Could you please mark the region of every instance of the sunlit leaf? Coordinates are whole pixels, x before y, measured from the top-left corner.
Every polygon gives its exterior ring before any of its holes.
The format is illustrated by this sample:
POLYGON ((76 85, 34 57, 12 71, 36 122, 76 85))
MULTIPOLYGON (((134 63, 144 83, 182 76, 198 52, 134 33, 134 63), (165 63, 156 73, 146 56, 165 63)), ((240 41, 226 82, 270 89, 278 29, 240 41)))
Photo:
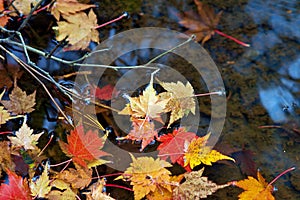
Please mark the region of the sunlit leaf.
POLYGON ((44 170, 42 174, 37 180, 33 182, 32 180, 30 183, 30 187, 32 194, 33 195, 31 196, 44 198, 49 193, 51 189, 50 182, 48 175, 48 163, 47 163, 44 168, 44 170))
MULTIPOLYGON (((18 12, 24 15, 28 15, 30 12, 32 8, 32 6, 34 6, 40 1, 38 0, 15 0, 13 1, 13 5, 18 11, 18 12)), ((15 10, 11 7, 10 8, 11 10, 15 10)))

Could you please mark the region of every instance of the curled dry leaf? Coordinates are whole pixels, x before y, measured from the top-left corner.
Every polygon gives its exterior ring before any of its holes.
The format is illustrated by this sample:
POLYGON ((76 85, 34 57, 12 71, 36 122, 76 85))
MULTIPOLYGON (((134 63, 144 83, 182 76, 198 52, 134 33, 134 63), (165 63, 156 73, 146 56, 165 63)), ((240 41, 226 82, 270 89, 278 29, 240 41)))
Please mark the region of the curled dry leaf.
POLYGON ((91 5, 79 3, 77 0, 56 0, 51 9, 51 14, 59 21, 61 16, 69 16, 81 11, 85 10, 89 8, 95 7, 95 5, 91 5))
POLYGON ((97 43, 99 42, 99 34, 97 30, 95 28, 97 25, 97 18, 93 10, 90 10, 90 11, 88 15, 84 12, 80 12, 73 15, 68 16, 64 16, 65 21, 61 21, 57 22, 58 26, 54 27, 53 28, 53 29, 58 31, 56 39, 59 41, 61 41, 67 38, 66 40, 68 41, 71 46, 66 49, 67 50, 75 50, 86 49, 91 41, 93 41, 97 43))
POLYGON ((139 200, 146 196, 146 195, 150 193, 155 192, 155 190, 160 190, 161 187, 171 192, 170 177, 171 172, 164 167, 171 167, 172 165, 165 161, 158 158, 155 160, 151 157, 142 157, 136 158, 131 155, 132 159, 132 163, 130 165, 126 170, 123 175, 117 178, 117 179, 121 178, 125 178, 131 181, 130 185, 133 185, 134 197, 135 200, 139 200))
POLYGON ((39 138, 43 133, 44 132, 37 134, 33 134, 33 130, 29 128, 27 124, 24 122, 20 129, 16 132, 15 136, 8 136, 8 137, 11 142, 13 146, 18 147, 24 147, 25 150, 34 149, 38 148, 36 146, 36 145, 39 138))
POLYGON ((210 135, 210 133, 202 137, 196 138, 191 141, 190 143, 186 143, 187 148, 184 157, 185 162, 184 163, 184 167, 188 166, 189 164, 192 170, 195 166, 202 164, 200 163, 202 163, 206 165, 212 165, 213 162, 217 162, 218 160, 222 160, 224 159, 235 161, 234 159, 228 156, 222 154, 215 150, 212 150, 212 147, 208 146, 206 146, 207 141, 210 135))
POLYGON ((184 174, 185 179, 186 179, 184 183, 181 184, 173 190, 173 200, 183 200, 181 199, 188 200, 197 200, 201 199, 206 198, 210 195, 211 195, 219 189, 221 189, 225 187, 230 186, 230 184, 218 185, 215 183, 211 181, 209 181, 207 177, 202 176, 204 169, 203 167, 200 171, 195 171, 184 174))
POLYGON ((14 114, 20 114, 31 113, 33 110, 34 112, 35 101, 36 91, 29 95, 27 95, 25 91, 23 91, 17 86, 16 85, 9 96, 10 100, 9 101, 3 100, 1 100, 1 102, 8 111, 13 113, 14 114))
POLYGON ((113 200, 115 199, 109 196, 104 192, 103 193, 106 182, 104 178, 103 179, 99 179, 96 183, 93 184, 89 187, 90 191, 90 192, 85 193, 87 197, 87 200, 113 200))
POLYGON ((203 44, 208 40, 212 37, 211 36, 215 33, 216 26, 218 25, 222 12, 215 14, 213 8, 205 4, 204 4, 198 0, 194 0, 195 4, 196 4, 198 13, 192 12, 185 12, 182 14, 178 14, 179 19, 181 20, 178 22, 189 30, 185 32, 190 35, 193 34, 197 35, 196 36, 196 40, 198 41, 202 41, 202 45, 203 44))
POLYGON ((160 96, 164 98, 165 97, 169 97, 168 103, 166 105, 164 110, 167 112, 171 112, 170 120, 168 124, 168 129, 172 123, 177 120, 181 118, 185 115, 188 115, 190 111, 191 113, 195 114, 194 90, 191 84, 188 81, 185 86, 183 83, 179 81, 176 83, 170 82, 172 83, 163 82, 159 81, 159 83, 166 91, 167 89, 167 93, 161 93, 160 96))

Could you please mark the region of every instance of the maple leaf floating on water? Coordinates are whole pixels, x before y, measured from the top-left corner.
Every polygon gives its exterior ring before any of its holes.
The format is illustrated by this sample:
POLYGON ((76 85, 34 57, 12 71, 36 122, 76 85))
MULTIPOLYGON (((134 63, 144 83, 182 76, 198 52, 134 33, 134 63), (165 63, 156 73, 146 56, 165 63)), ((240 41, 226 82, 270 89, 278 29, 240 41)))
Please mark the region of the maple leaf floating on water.
POLYGON ((8 176, 8 184, 6 184, 2 183, 0 186, 0 199, 11 200, 19 199, 26 200, 32 200, 31 193, 29 188, 28 183, 26 179, 24 179, 13 172, 9 170, 6 171, 6 172, 8 176))
POLYGON ((162 188, 167 190, 171 193, 171 182, 170 178, 171 172, 164 167, 171 167, 172 165, 165 161, 158 158, 155 160, 151 157, 142 157, 136 158, 130 154, 132 159, 132 163, 130 165, 126 170, 123 175, 116 179, 124 178, 129 180, 132 182, 129 184, 133 185, 134 197, 135 200, 139 200, 146 196, 147 194, 152 193, 162 188))
POLYGON ((178 14, 179 19, 180 19, 179 23, 185 27, 188 28, 187 34, 192 35, 192 34, 196 35, 196 40, 198 41, 202 41, 202 45, 207 41, 216 33, 229 39, 230 39, 239 44, 246 47, 249 47, 250 45, 243 42, 216 29, 217 26, 219 22, 222 12, 215 14, 213 8, 205 4, 204 4, 198 0, 194 0, 195 4, 196 4, 198 13, 192 12, 185 12, 182 14, 178 14))
POLYGON ((185 179, 186 179, 184 183, 181 184, 173 190, 173 200, 198 200, 203 198, 207 198, 207 196, 211 195, 219 189, 230 186, 231 184, 218 185, 208 180, 208 178, 202 176, 204 169, 203 167, 200 171, 195 171, 184 174, 185 179))
POLYGON ((28 95, 17 86, 16 85, 9 96, 10 100, 9 101, 5 100, 1 100, 1 102, 8 111, 13 113, 16 114, 22 114, 29 113, 33 111, 34 111, 35 101, 36 92, 35 90, 32 94, 28 95))
POLYGON ((189 164, 192 170, 195 166, 202 164, 200 163, 202 163, 206 165, 212 165, 213 162, 217 162, 218 160, 222 160, 224 159, 235 161, 234 159, 228 156, 222 154, 215 150, 212 150, 212 147, 208 146, 206 146, 207 141, 210 135, 210 133, 202 137, 197 138, 193 139, 189 144, 188 141, 185 145, 187 146, 184 157, 185 162, 184 163, 184 167, 188 166, 189 164))
POLYGON ((48 170, 49 166, 48 163, 47 163, 44 168, 44 170, 40 176, 37 180, 33 182, 32 180, 30 183, 30 187, 32 194, 34 197, 38 197, 45 198, 50 191, 51 189, 50 182, 48 174, 48 170))
POLYGON ((15 136, 8 136, 8 137, 11 142, 13 146, 20 147, 24 147, 25 150, 34 149, 38 148, 36 146, 36 145, 39 138, 43 133, 44 132, 37 134, 33 134, 33 130, 29 128, 25 121, 24 122, 20 129, 16 132, 15 136))
POLYGON ((170 82, 172 83, 163 82, 159 81, 159 83, 167 92, 162 93, 159 95, 163 98, 165 98, 169 99, 168 102, 165 107, 165 111, 167 112, 171 112, 170 120, 168 124, 168 129, 172 123, 181 118, 185 115, 188 115, 190 111, 191 113, 195 114, 194 90, 191 84, 188 81, 185 86, 183 83, 179 81, 176 83, 170 82))
POLYGON ((192 132, 188 132, 183 128, 181 127, 178 129, 173 130, 173 132, 165 135, 160 136, 158 139, 159 142, 163 142, 157 147, 157 150, 159 150, 159 155, 161 159, 166 160, 168 156, 169 157, 170 157, 172 163, 176 163, 180 158, 184 156, 184 146, 186 142, 189 142, 196 137, 196 134, 192 132))
POLYGON ((97 18, 93 10, 90 10, 89 14, 88 15, 84 12, 80 12, 72 15, 65 15, 63 16, 66 21, 61 21, 57 22, 58 26, 54 27, 53 28, 53 29, 58 31, 56 39, 60 41, 64 40, 67 36, 67 40, 71 46, 66 49, 67 50, 75 50, 86 49, 91 41, 93 41, 97 43, 99 43, 99 34, 97 30, 95 28, 97 25, 97 18))
POLYGON ((94 131, 90 130, 86 133, 84 133, 84 129, 82 125, 79 125, 73 130, 71 132, 67 137, 67 143, 60 141, 59 140, 59 144, 63 152, 67 155, 71 157, 73 162, 83 167, 90 167, 107 163, 110 162, 100 159, 99 158, 99 157, 111 155, 101 150, 100 149, 104 146, 105 140, 106 139, 98 137, 98 131, 96 130, 94 131))
POLYGON ((95 5, 91 5, 79 3, 77 0, 56 0, 51 9, 51 14, 57 19, 55 20, 60 20, 60 17, 63 16, 70 16, 81 11, 85 10, 89 8, 95 7, 95 5))

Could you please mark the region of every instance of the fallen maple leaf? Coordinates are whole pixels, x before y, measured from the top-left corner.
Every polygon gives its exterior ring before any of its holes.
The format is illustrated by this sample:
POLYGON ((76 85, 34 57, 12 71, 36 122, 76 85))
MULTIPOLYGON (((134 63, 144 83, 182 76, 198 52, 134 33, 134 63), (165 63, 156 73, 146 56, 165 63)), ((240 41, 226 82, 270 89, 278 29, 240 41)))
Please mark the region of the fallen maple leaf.
POLYGON ((153 87, 152 81, 151 80, 149 84, 143 92, 143 94, 138 97, 127 97, 130 102, 123 110, 119 112, 119 114, 130 115, 135 118, 144 118, 148 117, 152 119, 157 119, 155 120, 161 121, 160 116, 160 114, 164 112, 165 107, 168 100, 163 99, 163 101, 157 94, 157 93, 153 87))
POLYGON ((192 139, 196 137, 196 134, 192 132, 186 132, 186 130, 182 127, 181 127, 178 129, 173 130, 173 132, 165 135, 160 136, 157 140, 162 143, 157 147, 157 150, 159 150, 159 155, 161 159, 166 160, 168 156, 169 157, 170 157, 172 163, 176 163, 177 162, 179 158, 184 156, 184 145, 186 141, 190 142, 192 139))
POLYGON ((61 200, 59 199, 68 200, 72 200, 76 199, 76 193, 71 189, 69 184, 64 182, 64 181, 56 179, 52 182, 51 183, 52 188, 56 188, 60 190, 58 190, 52 189, 48 195, 47 194, 48 199, 55 200, 61 200))
POLYGON ((4 124, 10 119, 10 115, 7 111, 6 109, 5 111, 3 106, 0 106, 0 125, 3 124, 4 124))
POLYGON ((100 88, 96 86, 93 86, 94 90, 94 96, 99 99, 101 100, 105 100, 107 101, 112 99, 113 95, 114 87, 111 85, 109 84, 105 86, 101 88, 100 88))
POLYGON ((16 8, 18 12, 24 15, 28 15, 30 12, 32 8, 32 6, 36 6, 34 5, 38 4, 39 0, 15 0, 11 3, 13 4, 14 8, 11 5, 10 10, 14 10, 15 7, 16 8))
POLYGON ((4 5, 4 1, 2 0, 0 0, 0 10, 1 14, 0 19, 0 26, 4 27, 7 23, 9 19, 9 18, 6 14, 5 16, 5 12, 2 12, 5 10, 4 5))
POLYGON ((95 5, 91 5, 79 3, 77 0, 56 0, 51 9, 51 13, 59 22, 61 15, 65 16, 69 16, 81 11, 85 10, 89 8, 95 7, 95 5))
POLYGON ((158 137, 158 133, 155 129, 154 122, 148 119, 131 119, 133 120, 132 123, 133 128, 126 137, 122 138, 119 138, 119 140, 123 139, 127 139, 137 141, 142 141, 141 147, 140 151, 141 151, 150 143, 156 138, 154 137, 158 137))
POLYGON ((10 145, 8 141, 1 141, 0 144, 0 177, 2 177, 2 170, 8 169, 11 170, 15 169, 16 164, 12 160, 11 153, 12 151, 10 145))
POLYGON ((211 195, 219 189, 230 186, 230 184, 229 183, 221 185, 217 185, 217 184, 211 181, 209 181, 207 177, 202 176, 204 169, 203 167, 200 171, 195 171, 184 174, 185 179, 186 179, 184 183, 181 184, 173 190, 173 200, 183 200, 181 199, 188 200, 192 200, 206 198, 210 195, 211 195))
POLYGON ((186 33, 190 35, 195 33, 196 37, 197 42, 198 41, 202 41, 202 45, 203 44, 208 40, 212 37, 211 36, 215 33, 216 26, 218 25, 222 12, 215 14, 213 8, 205 4, 204 4, 198 0, 194 0, 195 3, 197 7, 198 14, 194 12, 185 12, 182 14, 177 15, 180 19, 179 23, 190 30, 186 31, 186 33))
POLYGON ((106 181, 103 177, 103 179, 100 179, 89 187, 90 192, 85 193, 87 197, 87 199, 94 200, 113 200, 115 199, 111 197, 106 194, 102 191, 105 191, 105 187, 106 181))
POLYGON ((163 97, 167 96, 169 100, 168 101, 167 105, 165 107, 165 111, 168 112, 172 111, 171 112, 170 120, 168 124, 168 127, 175 121, 181 118, 185 115, 188 115, 190 111, 191 113, 195 114, 194 90, 191 84, 188 81, 185 86, 183 83, 179 81, 176 83, 170 82, 172 83, 163 82, 159 81, 159 84, 166 90, 168 94, 163 94, 165 93, 160 94, 162 98, 163 97))
POLYGON ((82 189, 88 186, 90 183, 92 179, 92 171, 91 169, 83 168, 79 166, 76 166, 76 169, 71 168, 62 172, 58 173, 56 177, 57 179, 62 180, 67 183, 71 184, 72 188, 78 188, 82 189))
POLYGON ((192 170, 195 166, 202 164, 200 163, 202 163, 206 165, 212 165, 213 162, 217 162, 218 160, 222 160, 224 159, 235 161, 234 159, 228 156, 222 154, 215 150, 212 150, 212 147, 208 146, 206 146, 207 141, 210 135, 210 133, 202 137, 197 138, 193 139, 189 144, 188 141, 185 145, 187 148, 185 152, 184 159, 184 167, 188 166, 189 164, 192 170))
POLYGON ((44 132, 37 134, 32 134, 33 132, 33 130, 29 128, 25 121, 24 122, 21 127, 16 133, 15 136, 8 136, 8 137, 11 142, 13 146, 20 147, 24 147, 25 150, 31 149, 35 149, 37 148, 36 145, 39 138, 43 133, 44 132))
POLYGON ((103 146, 105 142, 105 139, 99 137, 97 130, 93 131, 89 130, 85 135, 83 127, 84 126, 80 125, 75 128, 75 129, 71 131, 70 135, 67 136, 67 139, 68 143, 63 142, 59 140, 59 144, 63 152, 67 155, 71 157, 73 162, 85 167, 89 166, 87 164, 91 163, 98 160, 99 157, 111 155, 101 150, 100 150, 103 146))
POLYGON ((212 7, 211 7, 206 4, 204 4, 198 0, 194 0, 195 4, 196 4, 198 13, 192 12, 185 12, 182 14, 177 14, 180 20, 179 23, 185 27, 189 29, 186 32, 186 34, 192 35, 192 34, 196 35, 196 40, 198 41, 202 41, 202 45, 211 38, 211 36, 215 33, 216 33, 229 39, 230 39, 239 44, 246 47, 250 47, 250 45, 243 42, 235 38, 224 33, 217 29, 216 28, 219 22, 222 12, 217 13, 216 15, 215 13, 212 7))
POLYGON ((26 200, 30 200, 32 199, 30 193, 31 193, 29 188, 28 183, 26 179, 24 179, 13 172, 7 169, 6 171, 8 175, 8 184, 1 183, 3 184, 0 185, 0 199, 7 200, 14 200, 19 199, 26 200))
POLYGON ((93 10, 90 10, 89 14, 88 15, 84 12, 77 13, 73 15, 68 15, 64 16, 65 21, 61 21, 57 22, 58 26, 54 27, 53 28, 53 29, 58 31, 58 33, 56 38, 59 42, 67 38, 66 40, 68 41, 71 46, 65 49, 68 50, 75 50, 86 49, 91 41, 93 41, 97 43, 99 43, 99 34, 97 30, 95 28, 97 25, 97 18, 93 10))
POLYGON ((29 95, 26 95, 26 92, 23 91, 17 86, 16 85, 9 96, 10 100, 9 101, 5 100, 1 100, 1 102, 8 111, 13 113, 16 114, 22 114, 29 113, 33 111, 34 111, 35 101, 36 91, 29 95))
POLYGON ((165 161, 158 158, 155 160, 151 157, 142 157, 136 158, 130 154, 132 159, 132 163, 130 165, 126 170, 123 175, 116 179, 123 178, 130 180, 132 182, 129 184, 133 185, 134 197, 135 200, 140 200, 148 194, 157 190, 161 188, 168 189, 166 190, 171 191, 170 177, 171 172, 164 168, 173 166, 165 161))
POLYGON ((44 168, 44 170, 41 175, 37 180, 33 182, 32 180, 30 183, 30 187, 32 194, 33 195, 31 196, 44 198, 49 193, 51 189, 50 182, 48 175, 48 170, 49 166, 48 163, 47 163, 44 168))

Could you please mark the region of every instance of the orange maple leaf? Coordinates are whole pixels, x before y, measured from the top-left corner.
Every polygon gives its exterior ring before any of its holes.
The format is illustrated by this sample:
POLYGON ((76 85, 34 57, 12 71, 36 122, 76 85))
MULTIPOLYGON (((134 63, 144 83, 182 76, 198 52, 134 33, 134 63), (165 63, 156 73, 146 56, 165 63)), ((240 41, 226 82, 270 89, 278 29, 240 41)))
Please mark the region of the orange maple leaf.
POLYGON ((248 179, 246 179, 235 182, 234 183, 233 185, 235 185, 245 190, 245 191, 241 193, 238 197, 239 197, 239 200, 275 200, 274 196, 272 194, 274 187, 266 182, 264 178, 262 176, 258 170, 257 172, 257 179, 251 176, 248 176, 248 179))
POLYGON ((5 16, 4 7, 4 1, 2 0, 0 0, 0 10, 1 14, 0 19, 0 26, 4 27, 7 23, 9 19, 9 18, 6 14, 5 16))
POLYGON ((111 155, 101 150, 100 150, 103 146, 105 142, 106 141, 104 139, 99 137, 97 131, 96 131, 89 130, 85 135, 83 125, 78 125, 67 137, 68 144, 61 141, 59 141, 59 144, 63 152, 67 155, 71 157, 73 162, 78 164, 84 167, 87 167, 87 164, 92 163, 98 160, 99 157, 111 155))

